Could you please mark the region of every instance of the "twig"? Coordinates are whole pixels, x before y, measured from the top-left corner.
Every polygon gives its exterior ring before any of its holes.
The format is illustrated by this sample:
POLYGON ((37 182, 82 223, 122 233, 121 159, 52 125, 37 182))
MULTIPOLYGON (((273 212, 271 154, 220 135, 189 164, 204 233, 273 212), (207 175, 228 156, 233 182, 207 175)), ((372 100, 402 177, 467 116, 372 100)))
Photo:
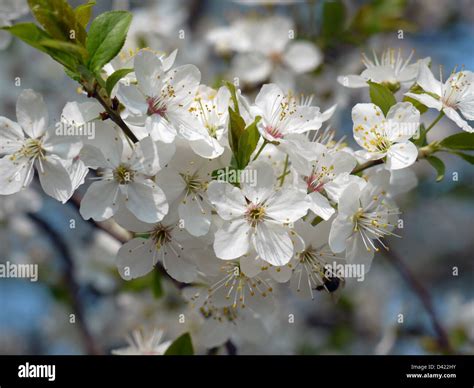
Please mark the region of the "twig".
POLYGON ((431 320, 432 324, 437 336, 438 343, 441 349, 450 354, 454 352, 453 351, 446 331, 438 318, 432 302, 431 296, 427 290, 418 280, 404 261, 391 248, 384 252, 385 257, 395 266, 409 286, 419 299, 431 320))
POLYGON ((100 355, 102 353, 91 334, 86 322, 84 314, 84 308, 81 300, 79 296, 79 286, 74 275, 74 269, 75 265, 70 250, 60 234, 55 231, 47 222, 36 215, 32 213, 28 213, 28 217, 47 234, 50 240, 59 252, 64 264, 64 279, 67 290, 71 300, 71 305, 77 320, 79 330, 87 353, 91 355, 100 355))

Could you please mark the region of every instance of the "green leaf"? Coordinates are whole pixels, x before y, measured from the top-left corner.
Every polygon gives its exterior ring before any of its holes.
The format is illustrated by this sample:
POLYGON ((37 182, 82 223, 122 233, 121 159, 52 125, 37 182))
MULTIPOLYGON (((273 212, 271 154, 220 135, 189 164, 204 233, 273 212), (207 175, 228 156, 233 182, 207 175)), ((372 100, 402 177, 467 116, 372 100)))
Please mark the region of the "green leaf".
POLYGON ((132 69, 123 68, 125 69, 120 69, 116 71, 107 78, 106 83, 106 90, 109 96, 110 96, 112 90, 117 83, 121 79, 131 72, 135 71, 132 69))
POLYGON ((99 15, 91 24, 87 39, 86 46, 90 56, 88 67, 93 73, 101 70, 103 66, 109 62, 119 53, 125 42, 126 37, 132 18, 132 14, 126 11, 111 11, 99 15))
POLYGON ((86 40, 86 33, 84 28, 77 20, 73 9, 66 0, 27 0, 33 15, 36 19, 51 37, 65 41, 76 41, 82 44, 84 44, 86 40))
POLYGON ((176 339, 170 346, 165 353, 165 355, 194 355, 194 350, 190 334, 186 333, 176 339))
POLYGON ((437 176, 436 181, 439 182, 444 179, 445 173, 445 167, 444 162, 440 159, 434 156, 428 156, 426 159, 432 166, 436 171, 437 172, 437 176))
POLYGON ((80 61, 87 58, 88 54, 86 49, 82 46, 76 44, 63 41, 50 39, 40 40, 40 43, 42 46, 51 48, 60 51, 68 53, 75 57, 80 61))
POLYGON ((250 160, 251 155, 255 150, 257 146, 258 142, 260 138, 260 134, 257 128, 257 125, 261 117, 258 116, 253 123, 248 126, 241 135, 239 139, 238 145, 237 156, 237 164, 240 169, 244 169, 248 164, 250 160))
POLYGON ((162 280, 160 272, 155 268, 153 271, 153 275, 152 286, 153 296, 157 299, 161 298, 164 294, 164 292, 162 284, 162 280))
POLYGON ((402 101, 405 102, 410 102, 420 113, 421 114, 425 113, 428 109, 429 108, 420 102, 419 101, 407 96, 405 96, 402 101))
POLYGON ((322 18, 322 35, 327 38, 332 38, 336 36, 341 34, 344 30, 345 14, 345 9, 344 5, 341 1, 335 0, 337 1, 325 1, 323 5, 322 18))
POLYGON ((95 0, 90 0, 85 4, 84 4, 77 6, 74 10, 75 15, 78 22, 79 22, 85 29, 88 24, 90 20, 91 19, 93 6, 97 4, 95 0))
POLYGON ((245 130, 245 122, 241 116, 229 107, 229 130, 230 134, 229 139, 229 144, 232 151, 234 155, 238 155, 239 140, 241 136, 245 130))
POLYGON ((237 99, 237 90, 235 89, 235 85, 231 82, 227 81, 225 82, 224 82, 227 87, 228 90, 229 88, 230 95, 234 104, 234 111, 240 116, 239 102, 237 99))
POLYGON ((51 40, 51 37, 43 30, 33 23, 18 23, 10 27, 4 27, 2 28, 31 46, 38 50, 48 54, 55 60, 71 71, 75 71, 77 64, 76 59, 69 54, 43 45, 40 43, 46 40, 51 40))
POLYGON ((461 152, 453 152, 451 153, 460 157, 464 160, 471 164, 474 164, 474 155, 469 154, 461 152))
POLYGON ((441 146, 449 149, 458 150, 474 150, 474 133, 462 132, 448 137, 441 141, 440 144, 441 146))
POLYGON ((387 116, 388 110, 389 112, 390 107, 396 104, 396 100, 392 92, 386 87, 380 84, 372 82, 373 81, 368 81, 369 87, 369 91, 371 100, 375 105, 379 106, 383 113, 387 116))
POLYGON ((423 123, 421 123, 419 127, 418 133, 416 137, 414 135, 413 140, 413 142, 418 148, 421 147, 425 146, 427 144, 426 135, 426 129, 423 123))

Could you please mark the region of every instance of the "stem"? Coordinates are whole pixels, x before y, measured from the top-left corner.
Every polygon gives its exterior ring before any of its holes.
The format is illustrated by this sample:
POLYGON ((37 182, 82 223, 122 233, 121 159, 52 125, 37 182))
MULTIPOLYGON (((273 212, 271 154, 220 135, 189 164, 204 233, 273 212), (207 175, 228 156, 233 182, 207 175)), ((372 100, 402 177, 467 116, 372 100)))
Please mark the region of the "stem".
POLYGON ((100 94, 101 93, 97 91, 96 87, 91 94, 92 98, 93 97, 102 105, 112 121, 116 123, 122 130, 125 134, 133 143, 137 143, 139 141, 138 139, 131 130, 121 117, 119 112, 113 109, 112 104, 107 102, 100 94))
POLYGON ((255 161, 259 156, 265 147, 269 142, 268 142, 265 138, 263 143, 252 160, 253 161, 255 161))
POLYGON ((431 322, 436 333, 438 343, 441 349, 447 353, 452 354, 453 350, 450 343, 448 334, 447 333, 437 316, 436 312, 432 303, 431 296, 425 287, 419 282, 417 278, 406 264, 392 249, 388 249, 384 254, 387 259, 396 267, 406 282, 417 296, 431 320, 431 322))
POLYGON ((282 187, 284 183, 285 179, 288 174, 287 170, 288 168, 289 157, 287 153, 284 164, 284 169, 282 174, 279 178, 280 182, 280 187, 282 187))
MULTIPOLYGON (((434 142, 418 149, 418 156, 417 160, 423 159, 429 156, 434 153, 440 149, 438 142, 434 142)), ((377 160, 372 160, 365 163, 359 165, 354 168, 351 174, 357 174, 367 169, 372 167, 383 163, 383 159, 379 159, 377 160)))
POLYGON ((442 119, 444 115, 444 112, 442 111, 441 110, 439 114, 436 118, 431 124, 425 131, 425 135, 426 134, 442 119))

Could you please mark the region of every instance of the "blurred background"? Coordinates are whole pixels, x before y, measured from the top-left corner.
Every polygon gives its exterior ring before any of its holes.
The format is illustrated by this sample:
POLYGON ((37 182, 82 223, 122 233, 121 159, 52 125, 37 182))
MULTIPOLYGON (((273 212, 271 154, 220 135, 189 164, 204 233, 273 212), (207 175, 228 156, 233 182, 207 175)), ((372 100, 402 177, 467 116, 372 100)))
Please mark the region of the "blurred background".
MULTIPOLYGON (((414 48, 414 60, 430 56, 434 70, 441 64, 446 75, 456 66, 474 70, 474 2, 470 0, 428 0, 342 1, 342 6, 327 6, 328 1, 222 1, 216 0, 186 1, 152 1, 100 0, 93 11, 95 15, 110 9, 129 9, 134 17, 122 59, 138 48, 146 47, 165 52, 178 48, 177 64, 192 63, 200 67, 205 85, 217 86, 224 79, 240 78, 242 88, 252 99, 260 85, 270 80, 296 92, 314 96, 312 102, 323 110, 337 102, 338 108, 330 123, 339 138, 343 136, 352 146, 350 110, 356 102, 369 102, 368 89, 347 89, 336 81, 338 75, 359 74, 364 67, 360 59, 362 52, 379 54, 387 47, 400 48, 406 58, 414 48), (282 66, 277 58, 269 58, 270 67, 250 62, 267 54, 255 45, 266 40, 271 44, 273 36, 256 36, 254 41, 245 41, 239 37, 239 23, 245 20, 293 27, 296 41, 311 43, 318 58, 313 69, 301 73, 296 66, 282 66)), ((270 339, 250 339, 232 335, 231 342, 210 351, 214 353, 263 354, 428 354, 445 352, 438 339, 445 334, 456 353, 474 353, 474 169, 460 159, 443 156, 447 168, 445 181, 436 184, 434 170, 424 162, 417 163, 418 187, 397 198, 404 222, 401 239, 391 240, 392 251, 386 256, 378 254, 364 282, 348 281, 337 304, 325 293, 318 294, 315 300, 301 300, 282 287, 278 310, 264 322, 270 339), (289 314, 294 315, 294 323, 288 324, 289 314), (399 314, 403 314, 403 323, 399 323, 399 314)), ((39 264, 39 282, 31 282, 26 279, 0 279, 0 354, 106 354, 125 345, 125 335, 137 328, 163 328, 165 340, 175 339, 182 332, 193 331, 192 323, 180 323, 178 317, 188 309, 175 286, 164 277, 158 285, 155 274, 127 283, 118 276, 114 262, 120 242, 81 218, 73 204, 63 205, 44 195, 33 185, 30 189, 12 197, 0 197, 0 262, 39 264)), ((22 89, 31 88, 43 94, 50 110, 50 122, 57 120, 66 102, 87 100, 56 63, 18 40, 11 40, 5 32, 0 32, 0 115, 15 119, 15 102, 22 89)), ((24 1, 0 0, 0 25, 31 19, 24 1)), ((445 118, 430 134, 430 141, 460 131, 445 118)), ((429 124, 437 115, 429 111, 422 118, 429 124)), ((196 339, 195 345, 200 353, 210 352, 196 339)), ((75 6, 82 2, 70 1, 75 6)))

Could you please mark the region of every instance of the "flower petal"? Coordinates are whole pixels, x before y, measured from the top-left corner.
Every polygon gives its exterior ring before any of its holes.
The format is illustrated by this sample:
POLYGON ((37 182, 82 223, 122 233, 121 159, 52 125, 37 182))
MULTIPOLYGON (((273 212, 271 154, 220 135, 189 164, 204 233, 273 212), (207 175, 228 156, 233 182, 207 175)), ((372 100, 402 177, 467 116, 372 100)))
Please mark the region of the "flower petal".
POLYGON ((443 110, 447 117, 448 117, 456 123, 459 127, 465 131, 470 133, 474 132, 474 128, 473 128, 461 117, 457 111, 450 107, 444 107, 443 110))
POLYGON ((394 144, 388 149, 387 154, 386 168, 390 170, 397 170, 405 168, 413 164, 416 160, 418 156, 418 149, 412 142, 408 141, 407 142, 394 144))
POLYGON ((334 213, 335 213, 335 209, 331 205, 328 200, 328 199, 318 192, 314 192, 307 195, 310 199, 310 204, 309 208, 317 215, 325 220, 329 220, 334 213))
POLYGON ((246 210, 246 201, 240 189, 226 182, 212 181, 209 185, 207 191, 207 195, 212 204, 215 206, 219 216, 225 220, 231 220, 235 218, 243 216, 246 210))
POLYGON ((140 220, 147 223, 153 223, 161 221, 168 212, 168 204, 164 192, 155 183, 150 180, 146 180, 142 182, 133 182, 128 184, 126 188, 127 195, 125 204, 128 209, 140 220))
POLYGON ((214 249, 217 257, 224 260, 230 260, 238 258, 248 252, 250 248, 250 227, 245 220, 235 220, 230 222, 226 222, 215 234, 214 249))
POLYGON ((322 61, 322 54, 318 48, 311 43, 303 41, 298 41, 290 44, 285 51, 285 53, 283 56, 283 62, 289 67, 296 73, 304 73, 312 70, 316 68, 322 61))
POLYGON ((22 146, 24 142, 24 134, 22 129, 19 124, 10 120, 5 117, 0 117, 0 154, 12 154, 19 150, 22 146))
POLYGON ((48 122, 48 111, 42 96, 30 89, 27 89, 22 92, 18 98, 16 106, 16 113, 18 122, 26 133, 32 138, 37 138, 43 135, 47 128, 48 122))
POLYGON ((81 202, 80 213, 85 220, 92 218, 97 221, 104 221, 112 217, 115 213, 118 207, 117 198, 119 187, 117 183, 113 181, 104 181, 95 182, 90 185, 81 202))
POLYGON ((118 251, 116 265, 119 273, 122 278, 126 280, 130 280, 144 276, 152 270, 157 261, 157 257, 156 250, 151 239, 134 238, 123 245, 118 251))
POLYGON ((209 206, 196 195, 190 194, 180 203, 178 208, 179 216, 184 222, 185 229, 193 236, 202 236, 207 234, 209 230, 211 222, 211 210, 209 206))
POLYGON ((265 205, 266 209, 265 212, 267 216, 282 223, 289 223, 294 222, 307 214, 309 204, 306 198, 306 193, 297 190, 289 189, 284 189, 277 192, 267 200, 265 205))
POLYGON ((293 245, 286 229, 278 225, 271 224, 266 222, 264 222, 257 225, 256 232, 252 237, 254 246, 261 259, 275 266, 282 266, 288 263, 292 258, 294 251, 293 245))
POLYGON ((67 202, 73 193, 73 189, 69 173, 64 161, 54 156, 49 156, 40 163, 36 160, 36 165, 41 185, 45 193, 63 203, 67 202))

